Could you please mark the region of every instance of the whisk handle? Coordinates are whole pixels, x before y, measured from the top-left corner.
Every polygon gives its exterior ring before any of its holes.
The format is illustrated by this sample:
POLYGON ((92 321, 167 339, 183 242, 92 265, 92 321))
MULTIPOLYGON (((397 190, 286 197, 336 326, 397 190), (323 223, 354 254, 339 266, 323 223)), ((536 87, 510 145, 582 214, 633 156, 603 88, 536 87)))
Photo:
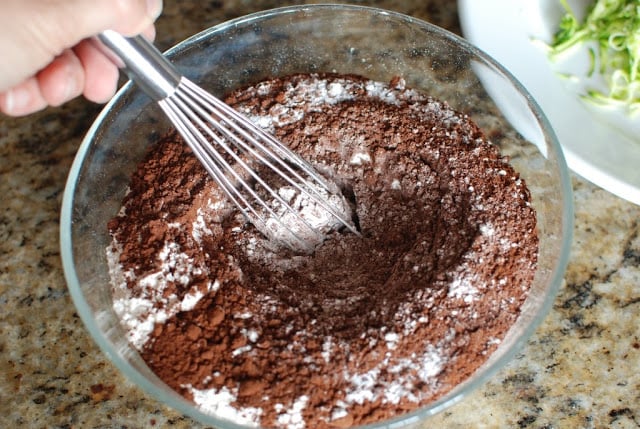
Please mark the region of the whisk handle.
POLYGON ((126 37, 112 30, 107 30, 95 37, 100 42, 96 44, 114 63, 125 70, 129 77, 139 85, 141 89, 156 101, 162 100, 172 95, 179 84, 182 76, 154 45, 141 36, 126 37))

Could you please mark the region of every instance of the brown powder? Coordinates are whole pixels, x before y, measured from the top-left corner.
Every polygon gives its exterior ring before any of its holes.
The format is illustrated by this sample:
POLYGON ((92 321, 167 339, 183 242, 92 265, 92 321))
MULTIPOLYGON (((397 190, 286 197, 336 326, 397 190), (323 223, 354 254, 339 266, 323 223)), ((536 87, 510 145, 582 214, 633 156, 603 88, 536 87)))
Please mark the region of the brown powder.
POLYGON ((535 216, 525 184, 473 123, 441 103, 405 89, 400 79, 385 87, 353 76, 297 76, 267 82, 235 92, 227 101, 254 117, 266 118, 275 135, 335 179, 354 200, 362 237, 337 231, 310 256, 271 250, 263 238, 230 207, 178 136, 166 135, 149 153, 132 178, 123 213, 108 224, 115 241, 111 252, 119 257, 114 295, 150 299, 154 304, 138 320, 160 310, 172 309, 165 323, 156 323, 140 351, 151 369, 172 388, 199 403, 203 409, 223 414, 223 406, 233 406, 235 420, 258 422, 265 427, 341 427, 374 422, 411 411, 444 395, 483 364, 517 318, 535 271, 537 248, 535 216), (202 400, 204 391, 218 394, 214 402, 202 400))

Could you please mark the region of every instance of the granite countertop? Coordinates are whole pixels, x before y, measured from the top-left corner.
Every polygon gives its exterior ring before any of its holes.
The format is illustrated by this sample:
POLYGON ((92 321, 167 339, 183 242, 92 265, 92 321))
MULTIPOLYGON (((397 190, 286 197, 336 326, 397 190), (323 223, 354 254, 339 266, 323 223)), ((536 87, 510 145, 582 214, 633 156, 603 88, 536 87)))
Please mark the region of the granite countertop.
MULTIPOLYGON (((70 298, 63 275, 59 249, 59 213, 66 176, 81 139, 101 108, 79 99, 61 108, 50 109, 27 118, 13 119, 0 116, 0 194, 3 200, 0 210, 0 426, 45 428, 202 427, 197 423, 157 402, 125 379, 96 346, 83 325, 70 298)), ((475 392, 434 418, 433 427, 515 427, 524 428, 609 427, 640 428, 640 207, 624 201, 574 175, 576 222, 570 263, 564 284, 547 318, 515 359, 475 392)), ((166 1, 164 14, 158 22, 158 45, 164 49, 196 32, 227 19, 263 9, 302 2, 252 1, 244 0, 166 1)), ((459 34, 456 5, 454 0, 352 1, 398 11, 438 24, 459 34)))

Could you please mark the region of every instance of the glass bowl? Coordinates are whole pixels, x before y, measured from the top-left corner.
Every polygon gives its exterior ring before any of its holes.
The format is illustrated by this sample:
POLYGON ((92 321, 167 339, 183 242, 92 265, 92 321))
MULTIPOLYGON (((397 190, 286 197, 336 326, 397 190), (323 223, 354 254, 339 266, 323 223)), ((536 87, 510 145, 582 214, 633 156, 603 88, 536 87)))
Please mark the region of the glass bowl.
MULTIPOLYGON (((524 344, 550 308, 563 277, 568 258, 573 220, 571 189, 567 168, 555 135, 543 113, 525 89, 499 64, 463 39, 431 24, 400 14, 373 8, 341 5, 315 5, 274 9, 230 21, 205 30, 170 49, 167 54, 182 73, 215 95, 221 96, 236 88, 270 77, 312 72, 331 72, 360 75, 383 82, 402 75, 407 85, 447 102, 456 110, 467 114, 490 135, 497 136, 495 142, 528 184, 537 216, 540 243, 537 270, 532 288, 519 319, 487 362, 469 378, 439 399, 415 411, 368 427, 402 427, 420 423, 454 403, 476 388, 507 363, 524 344)), ((240 428, 245 426, 201 411, 167 386, 148 368, 138 353, 128 342, 112 306, 109 274, 105 250, 111 241, 106 224, 118 212, 131 175, 149 145, 171 127, 159 108, 136 87, 129 82, 104 109, 89 131, 78 152, 65 189, 61 218, 61 247, 65 276, 79 314, 98 345, 127 377, 162 402, 206 424, 222 428, 240 428)))

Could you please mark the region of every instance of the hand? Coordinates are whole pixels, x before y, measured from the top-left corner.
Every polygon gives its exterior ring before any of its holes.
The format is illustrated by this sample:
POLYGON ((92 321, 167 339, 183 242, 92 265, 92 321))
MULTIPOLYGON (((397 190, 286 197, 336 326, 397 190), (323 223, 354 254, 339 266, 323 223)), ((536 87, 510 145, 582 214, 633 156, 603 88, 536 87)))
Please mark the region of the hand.
POLYGON ((0 88, 0 111, 12 116, 26 115, 50 106, 58 106, 82 94, 90 101, 101 103, 111 98, 116 89, 119 70, 87 39, 107 29, 115 30, 127 36, 142 34, 152 40, 155 35, 153 23, 162 11, 162 0, 3 0, 0 4, 0 88))

